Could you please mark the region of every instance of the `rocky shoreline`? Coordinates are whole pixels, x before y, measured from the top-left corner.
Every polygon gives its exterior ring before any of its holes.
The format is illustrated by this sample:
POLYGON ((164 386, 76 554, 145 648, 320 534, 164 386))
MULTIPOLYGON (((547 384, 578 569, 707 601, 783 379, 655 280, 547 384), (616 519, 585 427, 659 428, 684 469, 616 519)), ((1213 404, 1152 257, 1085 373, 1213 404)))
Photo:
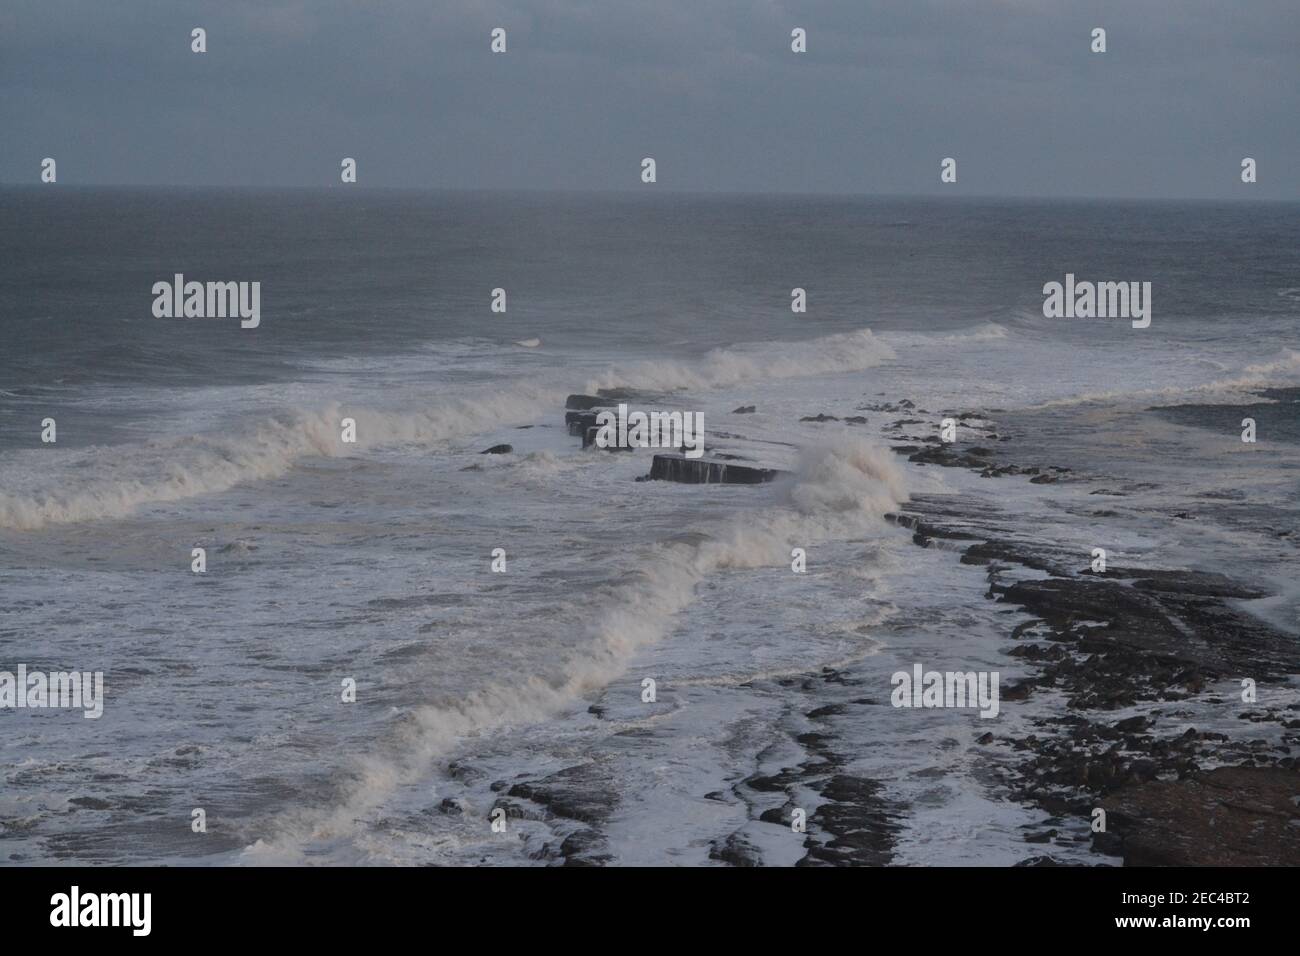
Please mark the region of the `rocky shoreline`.
MULTIPOLYGON (((1039 710, 1029 733, 1001 733, 997 723, 975 743, 992 756, 989 783, 1011 801, 1038 808, 1044 822, 1024 839, 1043 848, 1021 865, 1057 865, 1052 847, 1089 841, 1098 865, 1294 865, 1300 862, 1300 702, 1286 681, 1300 669, 1296 640, 1237 608, 1233 602, 1264 596, 1260 589, 1222 574, 1175 568, 1111 567, 1097 574, 1080 553, 1014 535, 998 525, 997 516, 957 495, 921 495, 889 517, 919 547, 951 550, 955 561, 984 568, 987 600, 1023 612, 1005 636, 1007 657, 1029 667, 1029 676, 1001 688, 1005 708, 1049 694, 1054 707, 1039 710), (1210 714, 1217 730, 1192 726, 1210 714)), ((884 865, 893 861, 895 838, 909 809, 885 798, 881 783, 851 770, 850 742, 836 735, 836 718, 858 708, 887 702, 858 688, 852 673, 828 669, 781 681, 808 709, 797 716, 804 729, 792 736, 807 758, 774 773, 756 771, 710 799, 744 803, 752 822, 790 828, 791 813, 809 792, 817 796, 797 865, 884 865)), ((493 784, 508 815, 559 821, 567 835, 537 858, 571 866, 609 863, 600 833, 616 802, 589 763, 538 779, 493 784)), ((1067 468, 1000 464, 996 450, 1007 439, 984 412, 951 416, 981 436, 975 443, 950 443, 906 433, 934 417, 907 400, 856 409, 899 416, 890 426, 893 450, 918 465, 969 469, 989 479, 1047 484, 1075 479, 1067 468)), ((763 865, 763 855, 743 829, 712 843, 709 858, 729 866, 763 865)), ((692 481, 681 465, 659 465, 657 478, 692 481)), ((601 398, 573 396, 569 403, 589 412, 601 398)), ((823 413, 808 422, 848 421, 823 413)))
MULTIPOLYGON (((1015 606, 1034 618, 1010 631, 1008 655, 1032 664, 1037 674, 1001 691, 1003 700, 1024 700, 1048 690, 1065 699, 1064 712, 1038 721, 1036 733, 1020 737, 986 733, 979 743, 1013 751, 1018 757, 1001 776, 1014 798, 1037 805, 1050 817, 1044 831, 1027 839, 1048 842, 1058 835, 1051 823, 1072 818, 1093 821, 1105 810, 1105 832, 1093 827, 1093 850, 1132 865, 1294 865, 1300 862, 1300 706, 1284 684, 1300 667, 1296 640, 1233 606, 1232 600, 1264 597, 1265 592, 1221 574, 1190 570, 1111 567, 1097 574, 1079 554, 1014 539, 950 499, 921 497, 889 519, 913 532, 913 543, 928 548, 943 540, 960 552, 961 563, 985 566, 989 600, 1015 606), (1184 705, 1191 700, 1239 724, 1239 732, 1171 730, 1195 719, 1184 705), (1248 681, 1256 696, 1248 703, 1244 686, 1216 695, 1209 688, 1248 681), (1047 577, 1020 577, 1022 571, 1037 571, 1047 577), (1117 710, 1140 712, 1116 720, 1117 710)), ((990 449, 933 444, 923 449, 895 448, 915 462, 973 469, 986 477, 1028 474, 1035 483, 1052 483, 1069 474, 1067 468, 998 466, 990 449)))

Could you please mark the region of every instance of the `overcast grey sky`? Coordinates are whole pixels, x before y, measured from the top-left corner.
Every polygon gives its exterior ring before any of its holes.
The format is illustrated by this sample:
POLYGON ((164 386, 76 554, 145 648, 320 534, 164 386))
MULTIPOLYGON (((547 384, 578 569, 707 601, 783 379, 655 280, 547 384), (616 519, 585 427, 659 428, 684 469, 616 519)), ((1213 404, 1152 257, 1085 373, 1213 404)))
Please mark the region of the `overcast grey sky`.
POLYGON ((447 188, 638 189, 641 157, 657 159, 659 189, 732 191, 1300 199, 1300 2, 1294 0, 529 0, 4 0, 0 7, 0 182, 37 183, 42 157, 56 158, 60 184, 336 185, 343 156, 357 158, 360 185, 447 188), (1258 184, 1242 185, 1239 164, 1246 155, 1258 160, 1258 184), (957 185, 939 184, 940 159, 958 159, 957 185), (208 53, 191 53, 190 30, 200 25, 208 32, 208 53), (490 30, 507 29, 508 53, 490 53, 490 30), (1105 27, 1109 52, 1090 53, 1090 31, 1105 27), (789 50, 794 26, 808 30, 808 53, 789 50))

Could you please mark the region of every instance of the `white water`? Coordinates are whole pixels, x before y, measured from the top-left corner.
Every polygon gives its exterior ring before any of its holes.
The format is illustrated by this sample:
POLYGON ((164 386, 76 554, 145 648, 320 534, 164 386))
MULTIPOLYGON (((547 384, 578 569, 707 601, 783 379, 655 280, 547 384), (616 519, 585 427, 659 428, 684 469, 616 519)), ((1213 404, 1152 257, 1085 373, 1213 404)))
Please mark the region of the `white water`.
MULTIPOLYGON (((766 762, 800 759, 786 750, 807 709, 778 679, 851 662, 880 678, 910 660, 1004 669, 1005 616, 983 599, 984 575, 878 521, 910 492, 996 493, 1010 524, 1088 549, 1096 523, 1088 486, 1037 486, 906 464, 878 447, 890 421, 916 417, 933 430, 941 413, 975 407, 1084 406, 1104 396, 1106 413, 1176 396, 1293 381, 1294 355, 1249 357, 1234 349, 1173 356, 1124 344, 1084 354, 990 324, 949 335, 851 333, 802 342, 734 346, 682 363, 526 353, 531 365, 466 385, 432 385, 420 356, 349 365, 346 378, 296 386, 290 410, 227 388, 202 435, 183 435, 160 407, 155 440, 137 445, 18 452, 0 465, 0 550, 6 566, 4 633, 14 660, 107 671, 106 716, 68 733, 61 714, 11 727, 0 807, 9 852, 46 860, 67 847, 88 860, 521 862, 552 834, 545 825, 525 820, 503 841, 485 836, 491 781, 600 758, 619 803, 606 835, 620 860, 705 862, 707 842, 746 824, 737 802, 701 800, 766 762), (650 454, 582 453, 560 424, 567 391, 628 385, 659 392, 670 405, 703 411, 710 447, 798 473, 788 481, 754 488, 635 484, 650 454), (638 703, 641 676, 660 679, 662 705, 647 716, 638 703), (866 427, 798 422, 822 411, 870 418, 866 427), (208 806, 212 830, 206 843, 190 838, 191 807, 208 806), (925 412, 881 413, 858 407, 907 397, 925 412), (190 547, 209 549, 208 575, 189 574, 190 547), (790 548, 809 549, 809 575, 790 573, 790 548), (448 760, 466 761, 480 776, 468 781, 447 776, 448 760), (338 442, 340 418, 357 419, 357 445, 338 442), (507 575, 487 571, 494 546, 510 555, 507 575), (472 809, 458 816, 433 810, 449 794, 472 809), (341 678, 357 679, 358 704, 339 701, 341 678), (513 456, 478 456, 479 449, 503 441, 515 445, 513 456), (595 700, 613 716, 600 722, 585 710, 595 700)), ((860 766, 914 809, 899 846, 905 862, 1018 860, 1033 854, 1018 830, 1033 819, 986 790, 967 746, 983 729, 966 714, 914 715, 873 707, 841 728, 860 766)), ((1134 430, 1131 450, 1104 449, 1097 468, 1162 480, 1163 486, 1116 503, 1127 530, 1110 543, 1125 559, 1192 563, 1232 554, 1248 568, 1284 559, 1286 546, 1242 525, 1169 525, 1152 511, 1218 487, 1274 494, 1279 460, 1189 475, 1151 443, 1193 441, 1190 429, 1134 430)), ((780 840, 764 846, 773 861, 794 861, 780 840)), ((1280 597, 1266 611, 1284 621, 1295 605, 1280 597)))

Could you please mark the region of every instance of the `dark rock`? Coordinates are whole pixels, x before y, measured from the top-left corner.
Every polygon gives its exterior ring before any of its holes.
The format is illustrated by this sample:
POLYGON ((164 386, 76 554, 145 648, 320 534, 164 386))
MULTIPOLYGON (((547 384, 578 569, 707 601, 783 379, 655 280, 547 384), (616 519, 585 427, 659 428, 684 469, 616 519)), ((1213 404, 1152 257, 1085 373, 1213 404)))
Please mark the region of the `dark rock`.
POLYGON ((831 839, 809 834, 806 844, 809 852, 796 866, 833 865, 886 865, 892 860, 896 834, 900 828, 898 808, 891 807, 881 794, 882 786, 874 780, 839 773, 827 781, 820 789, 824 801, 809 821, 831 839))
POLYGON ((610 401, 607 397, 594 396, 579 394, 570 394, 566 400, 566 409, 587 410, 594 408, 605 407, 610 405, 610 401))
POLYGON ((589 429, 597 427, 597 414, 588 412, 566 412, 565 420, 568 434, 584 438, 589 429))
POLYGON ((609 854, 600 852, 604 847, 604 840, 595 829, 581 828, 569 834, 560 845, 559 852, 564 859, 564 866, 603 866, 613 859, 609 854))
POLYGON ((513 446, 509 444, 498 444, 484 450, 479 454, 509 454, 513 452, 513 446))
POLYGON ((650 480, 661 480, 695 484, 755 484, 769 482, 784 473, 775 469, 756 468, 702 459, 689 459, 682 455, 654 455, 650 475, 650 480))
POLYGON ((540 779, 514 784, 508 792, 509 796, 525 799, 544 807, 552 813, 563 818, 589 824, 599 823, 609 815, 616 798, 609 790, 602 774, 590 764, 579 764, 540 779))
POLYGON ((1267 592, 1244 585, 1220 573, 1189 570, 1164 570, 1117 567, 1111 566, 1103 574, 1097 574, 1089 569, 1080 572, 1087 576, 1134 580, 1134 587, 1146 591, 1188 594, 1209 597, 1222 597, 1246 599, 1266 597, 1267 592))
POLYGON ((737 833, 732 833, 723 842, 714 841, 710 849, 709 857, 732 866, 745 867, 755 867, 761 865, 761 858, 756 848, 737 833))
POLYGON ((1123 734, 1140 732, 1146 729, 1153 721, 1146 716, 1140 715, 1120 721, 1114 725, 1115 729, 1123 734))
POLYGON ((1296 806, 1300 788, 1300 773, 1276 768, 1234 767, 1221 768, 1176 781, 1150 780, 1118 791, 1102 802, 1108 816, 1108 831, 1119 840, 1125 866, 1295 866, 1300 863, 1300 809, 1296 806))
MULTIPOLYGON (((587 428, 583 436, 583 449, 595 447, 600 447, 597 442, 597 437, 601 429, 600 426, 592 426, 587 428)), ((623 445, 611 444, 606 446, 601 450, 610 451, 620 451, 629 452, 634 450, 632 446, 628 445, 623 445)))
POLYGON ((498 799, 494 803, 487 817, 488 821, 492 821, 496 809, 504 809, 506 819, 538 819, 537 814, 529 810, 517 802, 498 799))

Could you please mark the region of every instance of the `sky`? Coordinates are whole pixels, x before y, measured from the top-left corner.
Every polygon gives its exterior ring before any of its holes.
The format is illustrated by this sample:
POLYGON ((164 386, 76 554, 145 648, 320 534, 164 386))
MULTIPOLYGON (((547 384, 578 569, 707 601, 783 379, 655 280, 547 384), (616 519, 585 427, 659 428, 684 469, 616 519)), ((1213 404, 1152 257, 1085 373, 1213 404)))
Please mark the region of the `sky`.
POLYGON ((39 183, 42 158, 56 158, 59 184, 337 186, 343 157, 357 159, 357 186, 449 189, 638 190, 643 157, 656 159, 657 189, 728 192, 1244 199, 1300 199, 1300 1, 1287 0, 424 0, 4 0, 0 5, 0 183, 39 183), (957 159, 957 183, 940 183, 940 163, 957 159), (1241 183, 1242 158, 1256 159, 1258 182, 1241 183), (207 31, 207 53, 190 51, 195 26, 207 31), (807 53, 791 52, 791 30, 807 32, 807 53), (506 30, 506 53, 491 52, 491 30, 506 30), (1096 27, 1106 29, 1107 52, 1090 51, 1096 27))

